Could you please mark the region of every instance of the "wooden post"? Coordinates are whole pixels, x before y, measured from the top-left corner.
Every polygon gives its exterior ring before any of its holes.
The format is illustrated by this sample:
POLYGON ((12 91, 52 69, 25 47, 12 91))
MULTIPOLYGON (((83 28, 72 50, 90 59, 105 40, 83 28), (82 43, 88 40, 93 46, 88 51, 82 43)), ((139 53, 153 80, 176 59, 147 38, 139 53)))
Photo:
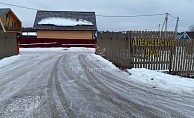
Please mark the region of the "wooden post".
POLYGON ((3 24, 1 20, 1 17, 0 19, 0 23, 4 32, 6 32, 6 31, 3 24))
POLYGON ((20 53, 19 49, 20 43, 20 41, 17 45, 17 52, 18 56, 20 53))
POLYGON ((131 69, 131 45, 132 47, 131 42, 131 37, 130 36, 131 32, 128 31, 127 33, 128 43, 128 54, 127 52, 128 58, 128 68, 131 69))
MULTIPOLYGON (((172 45, 168 48, 170 48, 169 61, 169 74, 170 74, 172 70, 173 56, 173 49, 174 47, 172 45)), ((175 34, 176 33, 170 35, 172 35, 171 38, 172 36, 174 37, 169 39, 172 40, 174 39, 175 42, 175 37, 176 39, 175 34)))

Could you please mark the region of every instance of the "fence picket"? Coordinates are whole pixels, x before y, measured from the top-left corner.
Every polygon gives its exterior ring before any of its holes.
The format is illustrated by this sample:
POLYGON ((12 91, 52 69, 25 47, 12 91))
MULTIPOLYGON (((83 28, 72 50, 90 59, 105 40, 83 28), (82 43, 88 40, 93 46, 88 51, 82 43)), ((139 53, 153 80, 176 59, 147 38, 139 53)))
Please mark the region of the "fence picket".
POLYGON ((131 31, 129 32, 117 32, 102 34, 98 35, 98 46, 106 49, 105 53, 105 57, 114 63, 124 68, 145 68, 153 70, 172 70, 173 75, 174 74, 178 74, 182 76, 188 76, 192 74, 194 74, 194 54, 193 56, 194 43, 193 38, 190 42, 186 42, 182 40, 175 39, 175 33, 173 32, 159 32, 145 31, 147 32, 141 31, 131 31), (174 40, 174 44, 173 46, 173 42, 174 40))

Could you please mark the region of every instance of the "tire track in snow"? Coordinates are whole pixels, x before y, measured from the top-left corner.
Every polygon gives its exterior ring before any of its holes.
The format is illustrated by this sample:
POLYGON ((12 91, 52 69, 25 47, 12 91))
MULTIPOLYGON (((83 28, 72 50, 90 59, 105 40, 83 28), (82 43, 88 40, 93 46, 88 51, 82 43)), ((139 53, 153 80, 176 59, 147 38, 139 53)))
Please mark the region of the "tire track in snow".
MULTIPOLYGON (((42 58, 44 59, 39 62, 35 64, 31 67, 28 68, 28 69, 21 73, 15 76, 14 75, 13 73, 13 78, 12 79, 8 79, 6 83, 4 81, 3 86, 0 86, 0 90, 1 92, 8 87, 5 86, 11 82, 17 80, 15 79, 19 79, 17 78, 29 72, 30 71, 32 70, 30 69, 34 69, 38 67, 38 65, 42 64, 41 63, 49 61, 51 58, 52 57, 45 57, 47 58, 42 58)), ((12 93, 12 98, 10 98, 0 104, 0 106, 5 107, 9 105, 11 100, 14 101, 11 99, 15 99, 18 97, 13 95, 16 95, 16 93, 12 93)), ((21 89, 27 87, 25 86, 21 87, 16 89, 18 89, 17 93, 21 92, 19 93, 23 94, 21 91, 23 90, 21 89)))
MULTIPOLYGON (((96 84, 92 83, 94 82, 83 80, 85 79, 79 76, 84 73, 80 72, 82 71, 77 72, 79 73, 77 74, 72 70, 70 65, 68 64, 69 60, 68 61, 66 57, 64 60, 65 64, 64 62, 65 65, 63 67, 65 68, 63 69, 66 73, 65 74, 69 79, 74 80, 76 80, 73 82, 77 83, 75 84, 90 93, 94 96, 98 96, 104 100, 107 102, 105 103, 109 102, 116 106, 117 108, 118 106, 120 110, 123 110, 122 105, 121 107, 120 103, 117 102, 110 97, 103 93, 97 93, 94 91, 89 87, 86 86, 90 85, 94 88, 100 91, 101 91, 102 88, 97 87, 96 84)), ((116 117, 121 117, 121 114, 114 114, 118 116, 116 117)), ((131 117, 132 114, 131 113, 127 113, 125 113, 129 115, 130 114, 131 117)), ((129 110, 127 111, 129 112, 129 110)), ((122 115, 124 115, 123 113, 122 115)), ((126 115, 125 117, 127 117, 126 115)), ((85 115, 86 117, 86 114, 85 115)))
MULTIPOLYGON (((62 69, 61 69, 62 71, 60 76, 62 76, 64 82, 65 81, 73 81, 76 85, 77 87, 81 87, 77 89, 84 88, 84 89, 86 88, 84 84, 82 83, 87 83, 87 81, 85 81, 82 79, 80 77, 82 73, 80 72, 79 71, 77 75, 71 68, 69 64, 69 61, 67 57, 70 57, 70 55, 66 56, 65 56, 62 61, 62 69), (81 83, 80 80, 83 80, 81 83)), ((82 117, 86 117, 86 114, 84 112, 80 112, 81 116, 82 117)), ((72 94, 71 92, 70 94, 72 94)))
MULTIPOLYGON (((34 65, 27 67, 26 66, 21 68, 23 68, 22 70, 20 67, 19 71, 15 70, 17 71, 13 71, 12 75, 9 80, 8 78, 7 80, 2 82, 2 80, 0 80, 1 84, 0 82, 0 87, 2 87, 2 84, 4 86, 9 83, 15 80, 21 76, 22 76, 29 72, 34 68, 38 66, 38 65, 51 59, 51 57, 48 57, 44 58, 40 61, 39 62, 34 64, 34 65)), ((26 63, 25 65, 31 65, 27 63, 26 63)), ((7 74, 10 73, 9 71, 7 74)), ((4 78, 6 76, 5 74, 4 78)))
MULTIPOLYGON (((173 115, 184 117, 186 116, 176 110, 172 108, 166 107, 169 109, 166 111, 171 110, 169 114, 169 111, 167 115, 167 113, 163 111, 159 111, 159 109, 156 109, 151 107, 139 105, 133 102, 128 100, 121 96, 119 96, 119 94, 114 91, 109 87, 104 84, 104 83, 99 80, 101 79, 97 79, 100 78, 106 78, 106 80, 106 81, 111 79, 116 80, 117 83, 123 82, 113 77, 114 75, 110 74, 112 73, 106 72, 102 71, 104 72, 99 73, 95 72, 93 73, 89 72, 89 73, 91 76, 91 78, 93 78, 104 87, 116 96, 118 96, 119 99, 123 100, 127 103, 131 104, 131 102, 133 106, 137 106, 136 109, 137 107, 141 112, 141 109, 138 108, 140 108, 144 108, 146 112, 147 113, 142 112, 144 113, 142 114, 147 114, 150 118, 149 113, 152 114, 156 114, 154 115, 158 116, 158 114, 162 114, 164 117, 164 115, 168 116, 170 115, 175 116, 173 115), (106 76, 110 77, 111 78, 107 78, 108 77, 106 76), (97 78, 96 75, 97 76, 99 77, 97 78)), ((83 59, 87 58, 83 55, 79 55, 79 58, 81 58, 81 61, 79 62, 84 63, 81 65, 86 66, 83 68, 90 67, 92 67, 90 66, 97 68, 101 68, 98 66, 95 65, 97 64, 89 63, 89 64, 83 59)), ((132 86, 136 88, 134 89, 138 89, 150 94, 157 95, 164 98, 169 96, 165 96, 158 94, 156 91, 155 94, 152 90, 151 92, 149 91, 144 90, 142 87, 138 88, 133 85, 130 85, 125 83, 125 85, 130 86, 132 86)), ((170 100, 172 101, 168 100, 170 102, 171 102, 175 99, 170 100)), ((176 94, 174 93, 170 93, 174 95, 176 94)), ((122 78, 119 79, 123 80, 122 78)))
MULTIPOLYGON (((112 90, 111 92, 107 91, 107 87, 106 87, 103 85, 102 85, 101 81, 100 84, 98 80, 97 82, 96 79, 97 77, 92 74, 92 73, 87 70, 87 62, 83 62, 85 61, 82 57, 82 55, 79 55, 79 62, 83 68, 86 68, 84 69, 88 71, 84 71, 87 76, 89 81, 90 81, 90 83, 93 87, 101 92, 100 94, 97 93, 100 97, 116 106, 117 107, 121 110, 123 111, 130 116, 135 117, 131 111, 130 110, 130 109, 134 109, 134 107, 130 105, 130 106, 126 104, 122 104, 119 102, 113 99, 114 98, 116 97, 114 96, 116 95, 112 94, 112 90), (103 87, 99 87, 99 83, 101 86, 103 87)), ((116 96, 117 98, 118 96, 118 95, 116 96)), ((120 95, 119 96, 120 98, 120 95)))
POLYGON ((82 88, 85 88, 85 85, 83 83, 89 84, 89 82, 80 77, 81 75, 82 74, 83 74, 80 70, 77 74, 72 70, 70 65, 69 64, 69 60, 67 58, 67 56, 66 56, 63 61, 64 61, 63 66, 63 68, 64 74, 69 78, 67 79, 74 80, 76 85, 82 88))
MULTIPOLYGON (((172 104, 174 105, 174 108, 178 106, 183 105, 187 107, 191 107, 194 108, 194 107, 190 106, 188 102, 188 104, 183 104, 181 99, 180 101, 179 98, 182 99, 180 98, 188 99, 186 100, 191 102, 189 103, 192 103, 192 99, 190 99, 194 97, 189 96, 181 95, 181 97, 175 93, 168 91, 168 94, 164 93, 164 91, 160 90, 156 89, 158 90, 150 90, 148 87, 144 86, 143 87, 136 83, 132 82, 132 84, 127 83, 125 82, 127 81, 122 78, 118 77, 116 78, 113 74, 109 72, 104 71, 102 72, 96 72, 95 75, 99 76, 104 79, 105 79, 111 83, 113 83, 114 80, 116 84, 117 83, 122 84, 126 87, 127 85, 127 87, 131 86, 134 89, 139 90, 144 92, 150 96, 152 95, 157 96, 158 100, 159 99, 158 101, 163 101, 165 97, 166 98, 169 98, 164 100, 166 101, 163 102, 167 102, 169 105, 172 104), (133 85, 138 85, 136 86, 133 85), (122 80, 124 81, 121 81, 122 80)), ((171 110, 171 114, 175 114, 179 116, 183 116, 184 118, 183 114, 179 113, 177 113, 177 111, 172 108, 167 107, 163 106, 159 106, 157 103, 156 105, 158 108, 161 107, 168 110, 165 111, 167 111, 171 110)), ((100 66, 95 63, 96 62, 91 61, 90 63, 93 67, 97 68, 101 68, 100 66)), ((144 100, 146 99, 142 99, 140 98, 143 103, 147 102, 148 104, 148 102, 144 100)), ((116 86, 115 83, 114 85, 116 86)))
POLYGON ((51 73, 47 87, 48 87, 47 93, 50 99, 49 100, 50 109, 52 114, 53 118, 57 118, 61 116, 58 115, 60 114, 57 110, 56 100, 55 102, 54 97, 53 91, 54 92, 52 88, 53 87, 52 84, 54 80, 56 84, 56 87, 57 93, 62 104, 64 109, 65 109, 66 112, 69 117, 70 118, 74 118, 75 116, 75 115, 70 107, 70 106, 67 101, 65 97, 61 87, 60 84, 59 80, 58 79, 58 68, 60 60, 64 57, 62 55, 55 63, 53 67, 53 69, 51 73))
MULTIPOLYGON (((18 63, 25 61, 26 61, 26 59, 22 59, 24 60, 15 61, 7 65, 3 65, 1 68, 2 70, 7 68, 11 67, 13 71, 16 67, 17 68, 18 63), (16 65, 16 66, 15 67, 15 65, 16 65)), ((30 57, 30 59, 33 59, 38 57, 36 56, 32 56, 34 57, 30 57)), ((10 58, 9 56, 8 58, 10 58)), ((23 65, 25 65, 24 63, 23 65)))
MULTIPOLYGON (((144 106, 137 103, 135 103, 123 97, 117 93, 107 86, 102 82, 92 73, 88 71, 86 71, 87 77, 88 75, 90 82, 91 80, 91 84, 92 82, 94 87, 95 86, 100 89, 103 93, 103 94, 108 95, 112 95, 118 99, 125 102, 125 104, 122 104, 121 107, 123 110, 123 106, 128 109, 124 109, 128 114, 132 116, 132 113, 129 113, 129 108, 128 108, 130 104, 130 108, 134 109, 135 111, 140 112, 145 116, 150 117, 158 117, 158 114, 155 112, 159 112, 160 114, 160 111, 156 111, 156 110, 150 107, 144 106), (99 88, 96 83, 96 82, 105 88, 106 89, 99 88)), ((91 66, 86 62, 85 63, 84 57, 83 55, 79 55, 79 59, 80 63, 82 66, 83 67, 87 70, 87 67, 91 66)), ((111 98, 113 96, 110 96, 110 100, 111 98)), ((120 106, 120 105, 121 104, 117 105, 120 106)))

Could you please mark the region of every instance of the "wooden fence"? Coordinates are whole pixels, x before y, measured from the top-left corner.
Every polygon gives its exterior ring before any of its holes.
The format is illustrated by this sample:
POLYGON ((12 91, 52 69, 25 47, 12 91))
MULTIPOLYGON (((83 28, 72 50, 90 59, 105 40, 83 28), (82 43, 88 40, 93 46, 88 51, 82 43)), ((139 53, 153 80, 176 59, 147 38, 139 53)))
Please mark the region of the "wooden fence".
POLYGON ((8 33, 0 32, 0 59, 5 58, 3 57, 8 57, 13 55, 17 55, 17 44, 16 37, 16 33, 8 33))
POLYGON ((98 34, 98 40, 97 44, 99 48, 99 50, 101 50, 105 49, 104 56, 107 60, 108 59, 118 66, 120 66, 124 68, 145 68, 153 70, 164 70, 168 71, 172 74, 175 74, 183 76, 190 76, 194 74, 194 40, 190 39, 189 40, 185 40, 175 39, 175 33, 173 32, 147 32, 135 31, 131 31, 129 32, 118 32, 98 34))

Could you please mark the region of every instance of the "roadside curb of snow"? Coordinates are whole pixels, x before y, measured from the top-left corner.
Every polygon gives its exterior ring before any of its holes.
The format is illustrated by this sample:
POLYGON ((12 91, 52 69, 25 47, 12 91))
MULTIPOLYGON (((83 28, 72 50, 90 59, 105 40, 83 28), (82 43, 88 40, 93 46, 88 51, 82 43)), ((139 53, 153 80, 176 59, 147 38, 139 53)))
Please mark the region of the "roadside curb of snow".
POLYGON ((136 81, 147 84, 151 87, 150 88, 154 89, 156 88, 168 90, 176 92, 188 92, 194 94, 194 79, 186 78, 174 75, 167 74, 151 70, 150 70, 143 68, 134 68, 130 69, 127 69, 129 73, 133 74, 131 75, 130 76, 133 81, 136 81))
POLYGON ((6 57, 2 59, 0 59, 0 67, 4 67, 3 66, 13 62, 16 60, 19 60, 17 59, 21 58, 22 55, 20 54, 21 55, 16 55, 8 57, 6 57))

